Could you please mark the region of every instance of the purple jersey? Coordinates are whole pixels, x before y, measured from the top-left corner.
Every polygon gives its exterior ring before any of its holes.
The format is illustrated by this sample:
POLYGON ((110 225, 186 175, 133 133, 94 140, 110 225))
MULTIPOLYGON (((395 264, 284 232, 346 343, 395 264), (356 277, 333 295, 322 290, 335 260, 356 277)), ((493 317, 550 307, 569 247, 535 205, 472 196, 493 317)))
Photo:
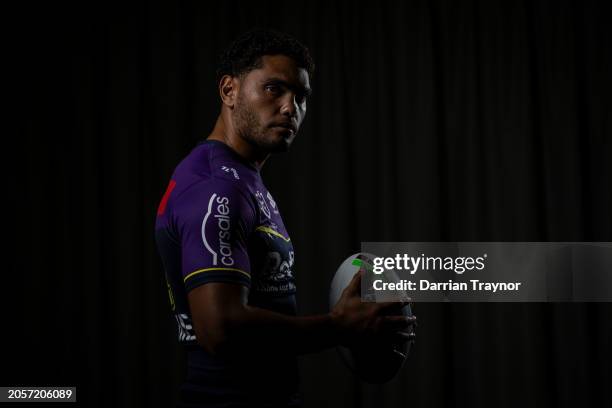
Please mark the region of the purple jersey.
POLYGON ((185 402, 208 402, 208 406, 230 402, 251 401, 259 394, 266 399, 273 398, 277 402, 291 402, 297 388, 297 368, 294 356, 283 355, 263 356, 255 349, 245 351, 251 356, 246 359, 244 355, 235 360, 208 354, 196 341, 187 296, 190 290, 210 282, 223 282, 241 284, 249 288, 248 304, 290 315, 296 315, 294 278, 292 272, 294 257, 293 248, 274 199, 264 185, 257 169, 222 142, 207 140, 199 143, 176 167, 158 209, 155 230, 156 243, 163 263, 171 307, 177 322, 179 342, 187 347, 188 355, 188 367, 187 379, 180 392, 185 402))

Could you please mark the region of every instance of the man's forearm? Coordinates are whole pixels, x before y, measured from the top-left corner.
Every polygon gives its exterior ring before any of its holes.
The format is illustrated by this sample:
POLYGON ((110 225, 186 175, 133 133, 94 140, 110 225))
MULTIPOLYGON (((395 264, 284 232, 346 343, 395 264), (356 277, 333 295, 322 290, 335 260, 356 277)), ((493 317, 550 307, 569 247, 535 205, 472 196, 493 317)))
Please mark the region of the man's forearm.
POLYGON ((242 310, 234 315, 227 324, 227 343, 225 348, 246 347, 251 348, 254 344, 263 352, 270 350, 278 351, 282 350, 292 354, 303 354, 320 351, 335 346, 341 342, 341 334, 331 314, 326 314, 306 316, 291 316, 256 307, 245 306, 242 310))

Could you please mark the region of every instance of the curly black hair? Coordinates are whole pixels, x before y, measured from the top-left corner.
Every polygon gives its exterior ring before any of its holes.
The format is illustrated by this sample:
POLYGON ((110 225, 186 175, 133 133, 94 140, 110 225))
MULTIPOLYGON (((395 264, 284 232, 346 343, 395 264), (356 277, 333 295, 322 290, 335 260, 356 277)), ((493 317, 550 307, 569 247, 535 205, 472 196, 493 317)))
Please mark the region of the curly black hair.
POLYGON ((311 80, 315 67, 314 62, 307 48, 296 39, 287 34, 269 29, 255 29, 244 34, 235 40, 225 52, 221 56, 219 64, 216 72, 217 82, 225 75, 230 75, 236 77, 242 76, 255 69, 263 67, 261 57, 265 55, 284 55, 289 57, 296 61, 297 66, 306 70, 311 80))

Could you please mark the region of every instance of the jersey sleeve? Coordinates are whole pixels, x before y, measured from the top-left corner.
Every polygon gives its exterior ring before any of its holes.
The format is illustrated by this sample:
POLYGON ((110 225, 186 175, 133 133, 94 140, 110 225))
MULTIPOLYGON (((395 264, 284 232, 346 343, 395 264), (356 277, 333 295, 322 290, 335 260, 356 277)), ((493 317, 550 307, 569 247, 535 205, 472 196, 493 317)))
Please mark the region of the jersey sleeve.
POLYGON ((250 265, 247 248, 247 241, 254 226, 255 211, 247 196, 236 186, 225 181, 212 179, 199 182, 179 196, 173 206, 174 217, 181 243, 182 276, 187 292, 205 283, 216 282, 238 283, 250 287, 250 265))

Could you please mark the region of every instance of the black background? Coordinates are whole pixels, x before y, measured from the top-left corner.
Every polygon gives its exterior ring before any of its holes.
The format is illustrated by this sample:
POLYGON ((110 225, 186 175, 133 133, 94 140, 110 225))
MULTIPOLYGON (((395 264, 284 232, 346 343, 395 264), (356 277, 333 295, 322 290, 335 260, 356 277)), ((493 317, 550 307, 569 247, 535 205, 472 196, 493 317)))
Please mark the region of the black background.
MULTIPOLYGON (((274 157, 264 166, 263 177, 281 209, 295 247, 299 307, 302 314, 326 312, 329 282, 337 266, 364 241, 612 241, 610 156, 611 148, 610 20, 601 3, 562 0, 548 3, 531 1, 495 2, 485 0, 453 2, 235 2, 45 3, 28 3, 6 12, 9 122, 17 121, 17 130, 7 130, 4 154, 6 221, 2 359, 0 385, 77 385, 80 405, 170 407, 185 368, 152 235, 155 211, 174 167, 211 130, 219 108, 214 73, 216 58, 235 36, 254 26, 277 28, 292 33, 310 47, 317 65, 305 123, 290 153, 274 157)), ((611 406, 611 305, 607 304, 418 304, 418 343, 400 375, 384 387, 363 385, 343 367, 333 350, 300 358, 305 407, 422 407, 611 406)))

